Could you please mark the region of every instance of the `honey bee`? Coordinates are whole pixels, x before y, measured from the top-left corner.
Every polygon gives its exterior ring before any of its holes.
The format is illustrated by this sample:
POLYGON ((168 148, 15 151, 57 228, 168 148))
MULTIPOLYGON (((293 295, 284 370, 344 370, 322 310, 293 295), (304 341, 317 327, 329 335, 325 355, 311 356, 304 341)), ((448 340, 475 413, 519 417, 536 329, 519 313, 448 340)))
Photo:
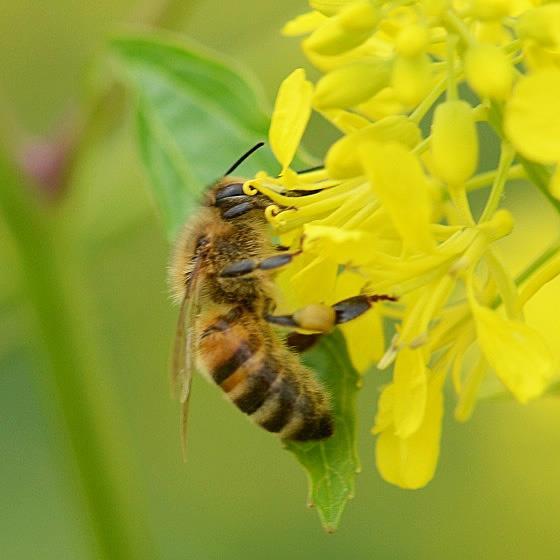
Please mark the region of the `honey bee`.
POLYGON ((192 219, 186 224, 176 244, 170 268, 170 281, 173 293, 180 306, 172 363, 172 372, 182 406, 182 440, 184 449, 188 406, 192 376, 195 367, 221 388, 233 403, 265 430, 276 433, 283 439, 300 441, 319 440, 330 437, 334 430, 334 421, 328 393, 311 370, 305 367, 272 325, 324 332, 367 311, 374 301, 390 296, 358 296, 329 307, 321 304, 307 306, 291 315, 278 316, 272 315, 275 305, 274 272, 291 262, 299 253, 275 248, 269 238, 264 210, 272 201, 260 193, 249 197, 243 189, 244 180, 229 175, 239 164, 262 144, 258 144, 230 168, 224 177, 206 191, 203 203, 192 219))

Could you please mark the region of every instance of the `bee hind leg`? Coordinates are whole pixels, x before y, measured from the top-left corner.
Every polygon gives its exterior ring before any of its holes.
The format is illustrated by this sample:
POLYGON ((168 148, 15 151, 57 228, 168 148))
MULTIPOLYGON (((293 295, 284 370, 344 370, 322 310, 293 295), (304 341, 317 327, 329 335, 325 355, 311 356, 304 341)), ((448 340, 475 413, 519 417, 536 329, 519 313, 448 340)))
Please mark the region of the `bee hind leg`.
POLYGON ((396 297, 385 294, 377 294, 375 295, 360 295, 348 298, 337 303, 331 306, 327 306, 322 304, 311 304, 300 309, 289 315, 266 315, 265 320, 269 323, 292 328, 297 328, 318 333, 326 333, 333 329, 336 325, 348 322, 360 316, 369 310, 376 302, 383 301, 397 301, 396 297))

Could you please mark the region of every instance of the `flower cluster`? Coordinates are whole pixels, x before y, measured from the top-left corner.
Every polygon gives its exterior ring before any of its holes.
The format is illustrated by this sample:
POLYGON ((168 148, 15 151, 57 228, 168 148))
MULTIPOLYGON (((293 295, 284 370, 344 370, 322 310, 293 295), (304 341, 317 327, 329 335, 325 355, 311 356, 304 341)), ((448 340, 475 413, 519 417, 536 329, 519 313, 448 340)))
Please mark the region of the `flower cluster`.
POLYGON ((439 456, 444 381, 449 377, 456 395, 455 418, 466 421, 472 413, 482 383, 493 376, 522 404, 542 394, 556 375, 557 361, 541 334, 524 321, 524 304, 547 282, 560 272, 559 249, 538 256, 521 277, 514 278, 495 253, 495 242, 511 233, 515 218, 499 205, 508 180, 525 178, 541 190, 556 207, 560 189, 560 3, 532 0, 310 0, 312 10, 287 23, 284 34, 302 37, 303 52, 323 76, 313 85, 300 68, 287 77, 279 89, 270 130, 270 145, 283 170, 277 178, 261 173, 245 185, 246 191, 266 193, 275 203, 266 213, 284 245, 301 248, 302 253, 279 278, 280 285, 289 283, 284 304, 292 309, 312 303, 330 304, 357 294, 391 294, 399 297, 398 303, 385 302, 343 328, 355 366, 363 372, 375 363, 381 369, 393 366, 392 380, 381 392, 374 427, 377 467, 385 480, 405 488, 421 488, 433 477, 439 456), (340 130, 340 138, 331 145, 320 168, 300 174, 290 168, 313 110, 340 130), (479 122, 490 125, 501 147, 497 169, 477 174, 479 163, 479 122), (489 188, 482 211, 473 212, 471 192, 489 188), (390 328, 394 334, 386 344, 383 334, 390 328), (310 192, 305 196, 289 196, 293 190, 310 192))

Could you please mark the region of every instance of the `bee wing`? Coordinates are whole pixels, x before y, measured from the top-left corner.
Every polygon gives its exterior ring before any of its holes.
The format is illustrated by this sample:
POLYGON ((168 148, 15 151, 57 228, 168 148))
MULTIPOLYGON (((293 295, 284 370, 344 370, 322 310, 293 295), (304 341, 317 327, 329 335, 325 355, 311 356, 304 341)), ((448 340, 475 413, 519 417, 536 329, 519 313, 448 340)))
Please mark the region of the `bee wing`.
POLYGON ((186 444, 188 409, 193 372, 195 367, 196 316, 199 310, 200 280, 199 282, 200 256, 196 261, 192 272, 181 304, 174 343, 171 374, 173 387, 181 402, 181 438, 183 457, 186 458, 186 444))

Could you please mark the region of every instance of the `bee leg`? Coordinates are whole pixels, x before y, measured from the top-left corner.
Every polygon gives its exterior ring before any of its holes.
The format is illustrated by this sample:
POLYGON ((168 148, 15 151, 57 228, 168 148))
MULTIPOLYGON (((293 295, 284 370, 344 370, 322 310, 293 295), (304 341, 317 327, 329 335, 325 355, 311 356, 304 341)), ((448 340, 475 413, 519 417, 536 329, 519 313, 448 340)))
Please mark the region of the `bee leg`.
POLYGON ((281 253, 261 260, 251 259, 245 259, 233 262, 223 268, 219 275, 221 278, 230 278, 243 276, 251 273, 257 270, 267 271, 277 269, 290 263, 294 257, 300 254, 300 252, 296 252, 294 253, 281 253))
POLYGON ((322 304, 311 304, 298 310, 292 314, 288 315, 266 315, 265 320, 270 323, 285 327, 296 328, 322 333, 327 332, 333 329, 335 325, 345 323, 354 319, 360 316, 370 309, 376 302, 383 301, 397 301, 396 297, 384 294, 370 295, 360 295, 345 299, 337 303, 330 307, 322 304))

